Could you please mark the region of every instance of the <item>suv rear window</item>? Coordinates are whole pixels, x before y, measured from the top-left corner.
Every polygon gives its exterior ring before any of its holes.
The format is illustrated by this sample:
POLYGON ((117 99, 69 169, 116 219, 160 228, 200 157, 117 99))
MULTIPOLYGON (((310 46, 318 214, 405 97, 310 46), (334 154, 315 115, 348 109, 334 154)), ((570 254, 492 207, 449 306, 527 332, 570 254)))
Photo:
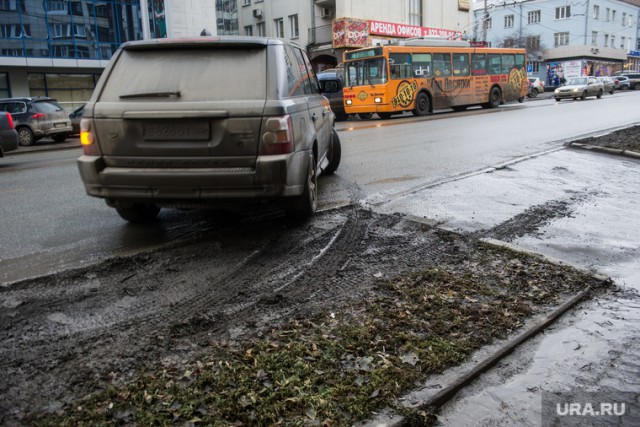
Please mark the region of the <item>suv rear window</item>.
POLYGON ((37 101, 33 103, 33 105, 37 110, 38 111, 44 113, 50 113, 54 112, 63 111, 63 109, 57 102, 49 101, 37 101))
POLYGON ((135 94, 179 92, 179 101, 248 100, 265 98, 267 81, 266 48, 220 49, 181 49, 124 50, 117 60, 109 77, 108 82, 98 100, 117 102, 126 100, 141 101, 135 94))

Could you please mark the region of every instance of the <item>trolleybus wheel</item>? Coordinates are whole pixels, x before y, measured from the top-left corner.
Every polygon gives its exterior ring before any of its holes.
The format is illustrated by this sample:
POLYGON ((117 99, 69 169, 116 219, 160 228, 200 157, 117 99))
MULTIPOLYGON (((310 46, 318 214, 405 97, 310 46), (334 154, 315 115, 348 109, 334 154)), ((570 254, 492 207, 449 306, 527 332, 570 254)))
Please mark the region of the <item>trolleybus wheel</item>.
POLYGON ((412 111, 415 116, 423 116, 429 113, 430 105, 428 96, 424 93, 419 93, 415 101, 415 107, 413 111, 412 111))

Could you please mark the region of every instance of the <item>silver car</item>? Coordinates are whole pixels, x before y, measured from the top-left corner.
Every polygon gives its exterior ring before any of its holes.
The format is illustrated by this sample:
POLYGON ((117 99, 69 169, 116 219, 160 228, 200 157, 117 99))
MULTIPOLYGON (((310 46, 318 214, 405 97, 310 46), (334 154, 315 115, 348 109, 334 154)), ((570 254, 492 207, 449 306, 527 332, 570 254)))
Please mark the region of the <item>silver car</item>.
POLYGON ((604 92, 612 94, 614 94, 615 90, 615 83, 613 79, 611 77, 607 76, 600 76, 596 78, 603 84, 603 88, 604 92))
POLYGON ((583 99, 583 100, 589 96, 594 96, 598 99, 602 97, 604 90, 603 84, 594 77, 589 77, 586 76, 582 77, 576 77, 568 79, 565 85, 558 87, 554 92, 555 101, 559 101, 563 99, 583 99))
POLYGON ((332 174, 339 166, 341 154, 340 140, 333 126, 335 119, 328 99, 320 93, 320 85, 306 53, 302 48, 283 40, 257 37, 202 37, 198 39, 164 39, 125 43, 114 55, 85 107, 80 126, 80 135, 84 154, 77 161, 87 194, 104 199, 128 222, 153 221, 161 207, 186 208, 231 208, 250 202, 278 201, 295 216, 310 216, 316 212, 319 173, 332 174))
POLYGON ((45 137, 50 137, 56 142, 63 142, 72 130, 71 122, 66 112, 55 99, 47 97, 16 97, 0 99, 0 110, 11 114, 15 124, 15 128, 19 135, 19 145, 28 146, 45 137))

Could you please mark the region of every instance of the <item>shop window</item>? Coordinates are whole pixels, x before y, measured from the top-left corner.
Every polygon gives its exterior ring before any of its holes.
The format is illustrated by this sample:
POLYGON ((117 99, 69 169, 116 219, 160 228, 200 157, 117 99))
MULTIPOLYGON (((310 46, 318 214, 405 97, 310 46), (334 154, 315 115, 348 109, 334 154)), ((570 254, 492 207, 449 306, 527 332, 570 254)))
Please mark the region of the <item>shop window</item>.
POLYGON ((9 80, 8 73, 4 73, 0 72, 0 98, 6 98, 11 97, 11 94, 9 86, 9 80))

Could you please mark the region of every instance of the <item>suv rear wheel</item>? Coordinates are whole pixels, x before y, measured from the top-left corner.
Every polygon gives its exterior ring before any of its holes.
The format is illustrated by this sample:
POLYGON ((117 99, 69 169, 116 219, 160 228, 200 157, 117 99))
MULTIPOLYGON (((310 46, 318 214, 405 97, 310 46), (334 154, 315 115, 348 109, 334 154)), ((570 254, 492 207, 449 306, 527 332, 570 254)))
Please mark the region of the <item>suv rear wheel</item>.
POLYGON ((317 167, 315 159, 312 154, 309 158, 309 162, 307 170, 307 176, 303 193, 302 195, 296 197, 292 200, 288 210, 288 214, 294 217, 301 218, 305 218, 313 216, 315 214, 317 206, 317 182, 318 178, 317 173, 317 167))
POLYGON ((139 203, 137 204, 117 206, 116 210, 120 217, 132 223, 144 223, 153 221, 157 216, 160 210, 160 209, 157 205, 139 203))
POLYGON ((32 145, 35 141, 35 138, 33 134, 29 128, 25 127, 22 127, 18 129, 19 139, 19 144, 22 146, 28 146, 32 145))

